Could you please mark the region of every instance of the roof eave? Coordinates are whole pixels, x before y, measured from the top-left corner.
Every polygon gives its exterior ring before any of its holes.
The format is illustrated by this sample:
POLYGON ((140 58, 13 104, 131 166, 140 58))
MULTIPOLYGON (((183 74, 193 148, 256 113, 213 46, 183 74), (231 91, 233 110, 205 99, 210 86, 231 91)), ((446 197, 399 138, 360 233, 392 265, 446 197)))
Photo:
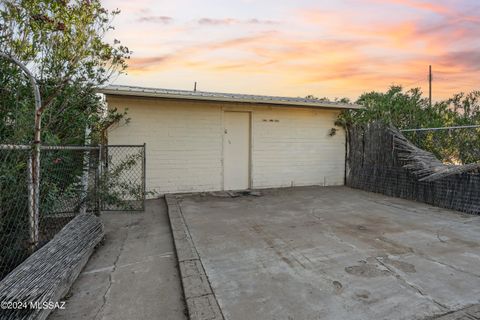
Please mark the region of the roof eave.
POLYGON ((243 98, 241 99, 226 97, 199 96, 176 94, 172 94, 143 91, 135 91, 103 88, 99 88, 97 92, 113 96, 125 96, 148 97, 154 98, 175 99, 199 101, 210 101, 223 102, 240 103, 255 104, 278 105, 301 107, 314 107, 319 108, 342 109, 360 109, 364 107, 354 104, 332 103, 310 102, 283 101, 279 100, 273 101, 243 98))

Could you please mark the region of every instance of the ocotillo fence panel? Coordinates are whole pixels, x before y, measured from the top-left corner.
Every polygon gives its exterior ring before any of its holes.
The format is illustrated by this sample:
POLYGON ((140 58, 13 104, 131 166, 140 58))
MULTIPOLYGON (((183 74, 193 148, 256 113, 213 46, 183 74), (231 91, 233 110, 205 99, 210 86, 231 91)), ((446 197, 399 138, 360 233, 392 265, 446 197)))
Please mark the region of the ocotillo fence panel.
MULTIPOLYGON (((398 160, 397 152, 394 147, 393 136, 386 125, 379 123, 374 123, 367 125, 350 127, 348 131, 349 149, 347 160, 347 185, 351 187, 392 196, 423 202, 436 206, 480 215, 480 173, 476 172, 457 174, 429 182, 422 182, 411 172, 403 167, 404 163, 398 160)), ((473 145, 472 150, 468 153, 468 157, 476 156, 478 151, 477 146, 473 145)), ((451 149, 446 149, 445 154, 452 154, 451 149)), ((435 135, 428 135, 430 140, 435 139, 435 135)), ((435 141, 434 145, 440 150, 439 144, 435 141)), ((414 140, 418 145, 422 145, 420 141, 414 140)), ((416 139, 421 136, 417 134, 416 139)), ((427 146, 428 141, 423 144, 427 146)))

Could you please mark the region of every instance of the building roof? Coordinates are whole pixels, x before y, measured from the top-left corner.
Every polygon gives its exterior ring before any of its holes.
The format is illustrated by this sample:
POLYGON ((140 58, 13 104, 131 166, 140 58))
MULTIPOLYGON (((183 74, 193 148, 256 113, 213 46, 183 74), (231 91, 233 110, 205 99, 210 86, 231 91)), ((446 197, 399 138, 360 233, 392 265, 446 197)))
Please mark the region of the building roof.
POLYGON ((311 99, 288 97, 255 95, 226 93, 198 91, 177 90, 157 88, 153 88, 119 85, 109 85, 98 90, 98 92, 108 95, 146 97, 152 97, 170 99, 177 99, 226 102, 246 103, 250 103, 291 106, 321 108, 350 109, 359 109, 363 107, 356 104, 351 104, 336 102, 331 102, 311 99))

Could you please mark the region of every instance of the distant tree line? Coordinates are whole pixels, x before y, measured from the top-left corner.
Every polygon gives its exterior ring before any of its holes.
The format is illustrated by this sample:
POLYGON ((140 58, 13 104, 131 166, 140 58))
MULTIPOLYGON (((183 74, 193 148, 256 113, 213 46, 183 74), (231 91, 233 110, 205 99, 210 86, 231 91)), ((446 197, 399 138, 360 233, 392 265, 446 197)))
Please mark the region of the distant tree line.
POLYGON ((373 121, 381 120, 392 124, 400 129, 418 128, 441 127, 480 124, 480 91, 474 91, 467 94, 463 93, 455 94, 452 98, 434 103, 430 106, 428 98, 424 97, 420 89, 416 88, 406 91, 400 86, 391 86, 387 92, 371 92, 362 94, 355 103, 363 105, 365 109, 357 110, 349 110, 342 113, 338 119, 338 124, 345 126, 356 124, 364 124, 373 121))
MULTIPOLYGON (((355 102, 362 105, 363 109, 343 111, 338 118, 336 124, 346 128, 356 125, 364 125, 376 121, 381 121, 394 126, 399 129, 431 128, 476 125, 480 125, 480 91, 473 91, 469 93, 459 93, 448 99, 434 103, 430 106, 428 98, 424 97, 420 88, 414 88, 406 91, 400 86, 392 86, 385 92, 370 92, 362 94, 355 102)), ((440 159, 447 163, 468 163, 480 161, 480 128, 471 128, 469 129, 426 131, 406 132, 405 135, 418 146, 433 153, 440 159)), ((336 100, 342 102, 351 102, 346 98, 336 100)))

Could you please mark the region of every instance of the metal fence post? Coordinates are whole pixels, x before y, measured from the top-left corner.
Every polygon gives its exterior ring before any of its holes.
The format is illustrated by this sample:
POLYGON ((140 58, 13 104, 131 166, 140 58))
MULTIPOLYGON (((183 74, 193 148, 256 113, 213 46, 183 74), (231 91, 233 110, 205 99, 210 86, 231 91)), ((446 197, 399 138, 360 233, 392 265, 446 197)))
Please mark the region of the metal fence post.
POLYGON ((39 239, 38 230, 38 212, 35 208, 36 196, 36 192, 33 181, 33 172, 34 172, 32 164, 32 154, 30 153, 28 160, 27 167, 28 197, 29 226, 29 232, 30 248, 31 252, 35 251, 38 244, 39 239))
MULTIPOLYGON (((90 150, 85 150, 84 152, 83 163, 83 171, 81 181, 82 188, 81 203, 79 213, 81 214, 85 214, 87 210, 87 200, 88 194, 90 166, 89 167, 90 157, 90 150)), ((91 131, 89 127, 87 126, 85 130, 85 144, 86 146, 90 144, 90 135, 91 131)))
POLYGON ((32 242, 34 247, 36 248, 38 244, 39 238, 39 232, 40 200, 40 147, 39 143, 35 143, 32 154, 31 166, 31 170, 33 191, 34 196, 33 199, 33 221, 31 225, 32 231, 31 229, 31 233, 35 235, 32 242))
POLYGON ((81 214, 85 214, 87 210, 87 202, 89 183, 89 151, 84 151, 83 168, 81 183, 82 188, 81 197, 80 202, 81 200, 79 212, 81 214))
POLYGON ((96 199, 98 212, 101 212, 102 208, 102 182, 102 175, 103 157, 102 159, 103 151, 103 145, 99 144, 98 154, 97 173, 96 194, 96 199))
POLYGON ((142 171, 143 189, 143 201, 142 208, 143 212, 145 210, 146 192, 146 143, 144 143, 143 146, 143 154, 142 171))

